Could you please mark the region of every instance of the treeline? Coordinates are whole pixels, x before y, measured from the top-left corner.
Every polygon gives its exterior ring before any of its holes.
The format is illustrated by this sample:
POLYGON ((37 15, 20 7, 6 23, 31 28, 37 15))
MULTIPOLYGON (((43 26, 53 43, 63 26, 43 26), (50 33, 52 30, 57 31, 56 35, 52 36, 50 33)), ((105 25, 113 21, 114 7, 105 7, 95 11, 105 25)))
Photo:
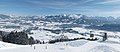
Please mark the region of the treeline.
POLYGON ((71 33, 80 34, 79 32, 72 29, 58 29, 54 30, 48 29, 42 29, 48 31, 49 31, 56 34, 60 34, 62 32, 67 32, 71 33))
POLYGON ((75 38, 71 39, 59 39, 51 40, 47 43, 53 44, 57 42, 63 42, 72 41, 84 39, 84 40, 95 41, 99 39, 97 38, 93 39, 87 38, 87 39, 83 37, 79 38, 75 38))
POLYGON ((29 35, 24 32, 16 32, 18 31, 14 32, 13 31, 7 34, 3 33, 5 32, 0 31, 0 39, 1 41, 11 43, 23 45, 27 45, 36 44, 40 42, 39 40, 35 40, 33 37, 29 37, 27 36, 29 35))

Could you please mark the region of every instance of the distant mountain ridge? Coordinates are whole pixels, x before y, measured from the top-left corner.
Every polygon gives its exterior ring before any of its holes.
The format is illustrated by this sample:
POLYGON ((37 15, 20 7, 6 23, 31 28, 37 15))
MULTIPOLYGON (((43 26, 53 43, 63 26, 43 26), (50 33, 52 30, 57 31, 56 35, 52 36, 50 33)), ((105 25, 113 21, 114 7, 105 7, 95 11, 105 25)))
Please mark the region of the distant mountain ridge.
POLYGON ((73 23, 80 24, 95 25, 108 24, 120 24, 119 22, 120 22, 118 17, 116 20, 116 18, 109 16, 110 17, 106 17, 94 16, 95 17, 91 16, 91 17, 85 15, 79 14, 67 14, 57 15, 53 15, 39 16, 20 16, 16 17, 14 16, 12 17, 9 15, 0 14, 0 18, 3 19, 9 19, 7 18, 15 19, 18 20, 16 19, 21 19, 35 21, 41 21, 54 22, 67 23, 71 23, 69 22, 73 23), (15 17, 16 18, 14 18, 14 17, 15 17))

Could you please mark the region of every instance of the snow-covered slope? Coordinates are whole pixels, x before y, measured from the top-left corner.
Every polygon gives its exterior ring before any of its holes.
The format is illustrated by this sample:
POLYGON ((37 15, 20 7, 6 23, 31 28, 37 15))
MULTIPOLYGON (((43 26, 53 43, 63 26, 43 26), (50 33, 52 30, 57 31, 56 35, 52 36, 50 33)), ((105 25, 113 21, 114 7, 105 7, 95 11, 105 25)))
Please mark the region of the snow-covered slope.
MULTIPOLYGON (((2 17, 0 17, 0 31, 10 32, 15 30, 16 31, 22 31, 27 29, 29 30, 30 28, 30 32, 29 37, 31 36, 35 39, 40 40, 41 42, 43 41, 48 42, 50 40, 59 39, 61 35, 67 36, 70 40, 71 39, 82 37, 89 38, 89 33, 95 34, 95 38, 96 37, 100 40, 95 41, 81 40, 72 41, 66 42, 58 42, 54 44, 37 44, 30 46, 32 45, 18 45, 9 43, 1 42, 0 43, 0 52, 120 52, 120 32, 114 32, 99 30, 87 29, 81 28, 77 26, 78 27, 69 27, 69 24, 73 25, 75 24, 79 25, 80 23, 81 25, 86 26, 82 24, 84 24, 85 23, 87 24, 96 23, 91 25, 96 25, 98 22, 98 24, 103 23, 103 21, 104 20, 106 20, 106 18, 102 17, 103 18, 101 19, 101 17, 91 17, 91 18, 84 15, 85 16, 81 15, 71 14, 73 15, 63 15, 49 16, 39 17, 35 16, 29 17, 31 16, 21 17, 14 17, 16 16, 12 17, 6 16, 8 18, 2 17), (67 28, 69 28, 73 30, 75 31, 73 32, 80 32, 78 33, 74 33, 66 32, 58 34, 51 32, 52 31, 42 30, 45 29, 55 30, 57 29, 61 30, 62 28, 59 26, 67 26, 67 28), (102 38, 103 37, 99 37, 103 35, 102 32, 106 32, 108 36, 108 39, 106 41, 102 42, 100 41, 102 38), (87 35, 85 36, 81 35, 80 33, 83 33, 87 35), (21 28, 14 28, 10 26, 19 27, 21 28), (78 22, 84 22, 81 24, 81 23, 78 22), (101 20, 102 20, 101 22, 98 21, 101 20), (95 20, 90 20, 93 19, 95 20)), ((4 16, 3 14, 2 16, 4 16)))
POLYGON ((14 48, 12 49, 19 47, 25 47, 22 45, 20 45, 8 43, 0 41, 0 50, 5 49, 5 50, 8 49, 14 48))
POLYGON ((118 44, 109 43, 107 44, 103 42, 104 43, 102 43, 94 41, 79 40, 78 41, 66 42, 59 43, 53 44, 38 44, 30 46, 31 45, 22 47, 7 49, 0 49, 0 52, 120 52, 120 47, 119 49, 120 45, 118 44))
MULTIPOLYGON (((119 49, 120 45, 120 39, 115 37, 114 36, 114 35, 118 35, 118 37, 120 33, 118 32, 111 32, 107 31, 95 30, 90 29, 76 28, 72 28, 72 29, 83 33, 84 32, 92 31, 96 34, 99 34, 99 32, 107 32, 110 37, 109 36, 107 40, 103 42, 97 41, 80 40, 65 42, 60 42, 53 44, 37 44, 30 46, 32 45, 27 45, 25 46, 21 45, 17 45, 8 43, 0 42, 0 52, 120 52, 120 47, 119 49), (114 37, 111 37, 112 36, 114 37)), ((54 39, 50 36, 59 36, 59 34, 55 34, 48 31, 40 30, 42 31, 38 30, 32 30, 33 33, 34 31, 33 35, 29 35, 32 36, 37 39, 42 40, 48 41, 50 39, 54 39)), ((82 37, 78 34, 65 33, 64 35, 68 36, 69 38, 80 37, 82 37)))

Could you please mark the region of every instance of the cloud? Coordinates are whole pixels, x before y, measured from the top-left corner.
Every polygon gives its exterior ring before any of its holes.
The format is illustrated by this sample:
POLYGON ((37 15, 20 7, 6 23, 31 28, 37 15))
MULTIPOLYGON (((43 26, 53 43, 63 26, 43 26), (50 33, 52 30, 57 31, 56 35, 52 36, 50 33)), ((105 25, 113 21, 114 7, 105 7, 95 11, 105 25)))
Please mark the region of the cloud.
POLYGON ((97 4, 115 4, 120 2, 120 0, 106 0, 104 1, 97 4))
POLYGON ((91 2, 96 0, 87 0, 83 3, 86 3, 91 2))
POLYGON ((49 8, 47 7, 52 8, 65 8, 76 7, 85 6, 86 4, 90 4, 88 3, 96 0, 0 0, 0 4, 7 5, 5 6, 12 7, 34 7, 38 8, 42 7, 46 7, 49 8))
POLYGON ((26 1, 32 4, 37 7, 55 7, 62 8, 66 7, 64 8, 69 7, 67 8, 72 7, 76 6, 75 7, 85 6, 86 4, 90 4, 88 3, 96 0, 49 0, 51 1, 47 0, 28 0, 26 1))
POLYGON ((26 14, 30 13, 30 14, 34 13, 35 15, 35 13, 40 14, 44 14, 42 13, 47 14, 48 12, 48 14, 52 13, 56 14, 54 13, 84 13, 82 12, 89 14, 96 14, 94 15, 101 14, 107 14, 105 15, 109 14, 113 14, 111 13, 117 14, 115 13, 120 14, 119 12, 115 11, 112 10, 118 10, 120 9, 120 5, 115 5, 118 4, 119 4, 120 0, 0 0, 0 8, 1 6, 0 11, 0 12, 4 10, 1 10, 1 9, 6 8, 6 10, 9 10, 5 13, 11 12, 9 11, 14 11, 16 13, 22 13, 26 14))

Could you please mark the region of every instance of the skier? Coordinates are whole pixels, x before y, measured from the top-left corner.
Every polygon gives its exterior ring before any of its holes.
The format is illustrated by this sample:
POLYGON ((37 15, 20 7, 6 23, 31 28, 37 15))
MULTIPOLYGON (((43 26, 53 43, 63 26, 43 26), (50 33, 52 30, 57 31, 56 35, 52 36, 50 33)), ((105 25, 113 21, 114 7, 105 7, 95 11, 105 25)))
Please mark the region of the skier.
POLYGON ((35 50, 35 45, 34 48, 35 50))

